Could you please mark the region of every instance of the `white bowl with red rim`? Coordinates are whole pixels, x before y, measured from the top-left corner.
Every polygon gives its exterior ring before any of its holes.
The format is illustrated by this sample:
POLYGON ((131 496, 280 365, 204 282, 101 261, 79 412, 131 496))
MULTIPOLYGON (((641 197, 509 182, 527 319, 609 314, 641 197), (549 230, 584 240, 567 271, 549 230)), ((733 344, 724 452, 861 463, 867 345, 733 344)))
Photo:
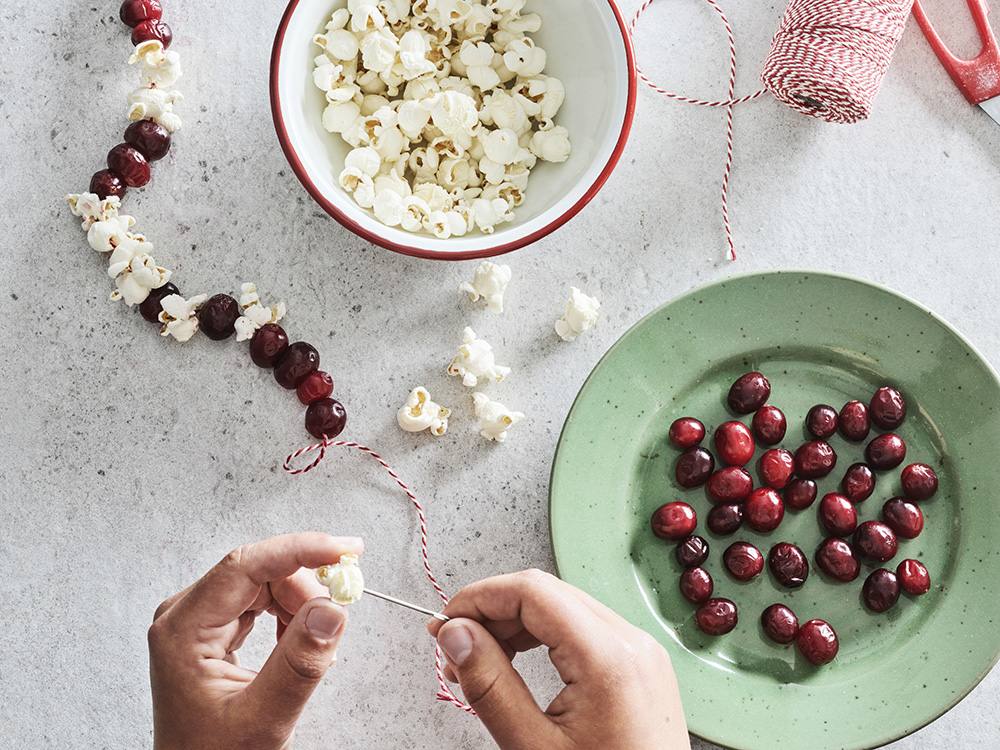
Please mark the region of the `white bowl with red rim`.
POLYGON ((322 30, 334 9, 346 6, 346 0, 291 0, 279 24, 272 51, 270 86, 272 114, 279 141, 294 172, 315 201, 338 222, 366 240, 396 252, 424 258, 458 260, 495 256, 518 249, 551 233, 575 216, 599 191, 615 167, 625 147, 633 118, 636 98, 636 71, 628 28, 614 0, 529 0, 526 10, 540 14, 544 23, 533 39, 548 52, 546 73, 564 81, 566 101, 555 122, 568 128, 573 149, 568 161, 559 165, 540 162, 531 174, 524 203, 515 210, 515 220, 498 226, 493 235, 475 231, 463 237, 445 239, 386 226, 359 205, 337 183, 350 145, 321 126, 325 98, 312 82, 313 60, 319 51, 310 40, 322 30))

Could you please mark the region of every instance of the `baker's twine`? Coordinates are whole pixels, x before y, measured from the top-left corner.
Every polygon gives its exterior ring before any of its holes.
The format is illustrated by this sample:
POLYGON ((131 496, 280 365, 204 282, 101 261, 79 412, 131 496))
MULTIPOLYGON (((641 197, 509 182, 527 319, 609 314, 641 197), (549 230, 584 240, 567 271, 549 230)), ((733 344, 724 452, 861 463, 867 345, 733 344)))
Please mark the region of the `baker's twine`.
MULTIPOLYGON (((729 49, 729 71, 727 99, 711 100, 688 97, 657 85, 638 67, 637 76, 654 91, 670 99, 683 103, 726 110, 726 159, 722 178, 721 209, 727 244, 726 258, 734 262, 736 254, 728 206, 733 157, 733 107, 758 98, 767 93, 799 112, 828 122, 849 124, 867 118, 902 33, 912 5, 912 0, 792 0, 774 37, 761 74, 762 88, 744 96, 735 97, 736 47, 733 29, 725 13, 716 0, 705 0, 724 23, 729 49)), ((630 33, 634 35, 639 18, 656 0, 645 0, 630 22, 630 33)))

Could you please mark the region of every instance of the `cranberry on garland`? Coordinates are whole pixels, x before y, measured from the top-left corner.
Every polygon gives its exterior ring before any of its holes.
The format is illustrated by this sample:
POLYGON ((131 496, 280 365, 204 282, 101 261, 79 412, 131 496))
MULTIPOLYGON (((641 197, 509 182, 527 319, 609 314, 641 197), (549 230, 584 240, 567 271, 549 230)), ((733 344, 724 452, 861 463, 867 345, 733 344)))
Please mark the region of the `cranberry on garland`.
POLYGON ((125 131, 123 138, 124 142, 137 150, 149 161, 156 161, 165 157, 169 151, 171 143, 170 133, 161 125, 151 120, 141 120, 131 124, 125 131))
POLYGON ((120 8, 119 17, 123 23, 131 28, 134 28, 144 21, 153 20, 160 20, 163 13, 161 3, 157 0, 124 0, 120 8))

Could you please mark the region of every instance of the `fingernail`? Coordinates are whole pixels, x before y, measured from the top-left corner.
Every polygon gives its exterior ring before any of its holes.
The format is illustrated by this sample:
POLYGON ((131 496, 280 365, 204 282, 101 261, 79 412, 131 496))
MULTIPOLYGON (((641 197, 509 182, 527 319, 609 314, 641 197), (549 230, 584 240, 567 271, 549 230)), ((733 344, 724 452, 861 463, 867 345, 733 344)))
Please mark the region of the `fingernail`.
POLYGON ((305 623, 306 627, 312 635, 320 639, 328 640, 336 636, 343 626, 344 622, 344 614, 342 609, 331 602, 315 606, 307 615, 305 623))
POLYGON ((457 623, 444 626, 439 635, 439 643, 444 650, 450 662, 457 666, 461 666, 471 654, 473 649, 473 637, 469 629, 464 624, 457 623))

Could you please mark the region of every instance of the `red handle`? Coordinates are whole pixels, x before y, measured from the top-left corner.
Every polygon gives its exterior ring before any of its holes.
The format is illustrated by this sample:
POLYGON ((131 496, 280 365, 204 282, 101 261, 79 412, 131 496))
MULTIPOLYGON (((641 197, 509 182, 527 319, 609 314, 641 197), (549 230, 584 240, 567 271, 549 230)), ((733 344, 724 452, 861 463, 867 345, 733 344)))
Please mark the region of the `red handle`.
POLYGON ((956 57, 949 49, 934 29, 918 0, 913 0, 913 15, 935 53, 958 87, 971 103, 977 104, 1000 95, 1000 47, 988 21, 989 6, 986 0, 967 0, 983 45, 980 54, 971 60, 964 60, 956 57))

